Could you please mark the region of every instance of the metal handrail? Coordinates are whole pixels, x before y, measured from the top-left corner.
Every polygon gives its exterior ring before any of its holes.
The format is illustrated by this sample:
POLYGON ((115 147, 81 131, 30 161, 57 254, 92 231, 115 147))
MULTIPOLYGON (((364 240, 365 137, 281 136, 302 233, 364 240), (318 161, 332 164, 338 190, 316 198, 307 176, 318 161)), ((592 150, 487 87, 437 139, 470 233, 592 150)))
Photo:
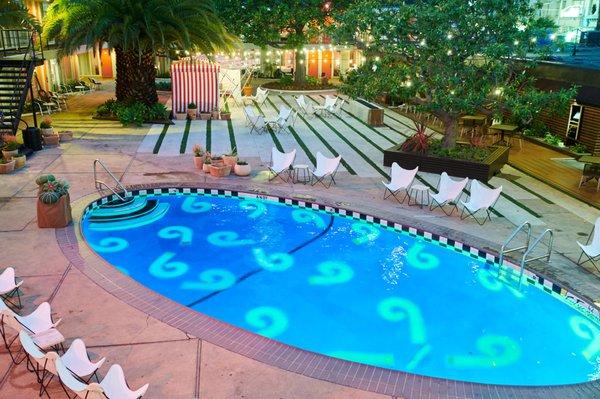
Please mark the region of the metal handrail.
POLYGON ((99 159, 95 159, 93 163, 93 172, 94 176, 95 186, 97 190, 101 190, 103 185, 107 188, 122 201, 125 201, 124 197, 111 187, 102 181, 97 178, 97 172, 96 165, 99 164, 109 176, 113 179, 116 184, 118 188, 122 190, 127 197, 129 193, 127 190, 122 184, 103 163, 99 159))
POLYGON ((523 256, 520 267, 519 283, 518 287, 520 291, 522 283, 522 279, 524 272, 525 264, 535 260, 546 258, 546 262, 550 260, 553 244, 553 231, 550 229, 546 229, 534 242, 526 251, 523 256), (548 250, 547 254, 528 259, 527 260, 527 256, 534 250, 544 237, 549 234, 548 250))
POLYGON ((530 222, 526 221, 516 228, 512 233, 505 241, 501 248, 499 256, 498 267, 498 277, 500 277, 502 265, 503 265, 504 255, 513 252, 521 250, 528 251, 531 240, 532 230, 530 222), (527 237, 526 243, 524 246, 516 247, 511 249, 507 249, 507 247, 520 231, 526 231, 527 237))

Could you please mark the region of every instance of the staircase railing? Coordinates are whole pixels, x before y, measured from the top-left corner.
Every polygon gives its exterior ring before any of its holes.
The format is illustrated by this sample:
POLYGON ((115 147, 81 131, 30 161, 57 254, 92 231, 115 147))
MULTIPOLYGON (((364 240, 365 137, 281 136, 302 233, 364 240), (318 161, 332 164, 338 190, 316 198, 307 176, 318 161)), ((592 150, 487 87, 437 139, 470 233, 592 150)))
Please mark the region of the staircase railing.
POLYGON ((36 59, 36 50, 41 58, 42 60, 44 57, 44 50, 42 42, 35 30, 23 29, 0 29, 0 53, 4 57, 25 53, 25 56, 31 52, 31 60, 36 59), (36 49, 36 44, 38 45, 38 49, 36 49))
POLYGON ((103 186, 107 188, 122 201, 125 201, 124 197, 120 194, 114 189, 103 181, 98 179, 97 174, 97 165, 100 165, 105 172, 109 175, 119 189, 122 190, 126 197, 128 196, 128 192, 126 188, 122 184, 119 179, 117 179, 109 169, 103 164, 101 160, 95 159, 93 163, 93 175, 95 184, 95 188, 99 191, 101 191, 103 186))

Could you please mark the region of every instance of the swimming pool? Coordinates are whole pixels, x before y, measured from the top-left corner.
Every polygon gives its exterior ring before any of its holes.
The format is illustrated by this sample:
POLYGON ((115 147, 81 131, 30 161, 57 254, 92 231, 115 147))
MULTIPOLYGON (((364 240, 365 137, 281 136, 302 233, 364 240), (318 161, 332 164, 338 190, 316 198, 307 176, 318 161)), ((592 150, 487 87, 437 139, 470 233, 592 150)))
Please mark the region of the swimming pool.
POLYGON ((597 319, 533 285, 526 284, 522 292, 496 277, 496 270, 482 259, 465 255, 445 240, 432 240, 357 219, 255 198, 173 194, 137 196, 125 203, 91 208, 82 219, 82 231, 90 246, 107 261, 147 287, 193 309, 234 325, 299 348, 362 363, 429 376, 473 382, 516 385, 555 385, 590 381, 599 377, 600 328, 597 319))

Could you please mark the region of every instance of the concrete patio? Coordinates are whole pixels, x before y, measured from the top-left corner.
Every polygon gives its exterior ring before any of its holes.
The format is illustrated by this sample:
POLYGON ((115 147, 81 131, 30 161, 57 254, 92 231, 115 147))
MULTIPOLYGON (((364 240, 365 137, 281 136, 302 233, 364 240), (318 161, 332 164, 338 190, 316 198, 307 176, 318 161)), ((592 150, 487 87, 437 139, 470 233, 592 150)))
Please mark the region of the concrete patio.
MULTIPOLYGON (((167 129, 157 154, 153 153, 162 125, 123 129, 117 122, 91 120, 88 106, 54 116, 56 128, 75 130, 75 140, 38 152, 28 159, 26 169, 0 177, 0 267, 13 266, 24 281, 24 315, 44 301, 50 301, 56 316, 64 318, 59 328, 68 341, 82 337, 95 357, 106 356, 108 362, 100 369, 103 376, 113 363, 121 364, 132 389, 150 382, 147 398, 193 399, 258 398, 262 399, 295 398, 360 399, 392 397, 346 387, 279 369, 226 350, 206 340, 191 336, 151 317, 111 295, 71 264, 57 241, 57 232, 52 229, 39 229, 36 224, 36 175, 51 173, 70 182, 75 218, 79 217, 84 206, 99 196, 94 187, 92 161, 99 157, 126 185, 173 184, 226 188, 313 199, 318 202, 357 210, 418 227, 484 248, 496 250, 519 222, 531 220, 537 234, 547 227, 555 230, 555 252, 550 263, 531 263, 532 269, 579 293, 590 301, 600 302, 599 274, 594 270, 575 265, 580 252, 575 240, 585 240, 599 211, 509 167, 491 181, 494 186, 503 185, 507 194, 498 205, 499 216, 481 227, 472 220, 460 221, 456 216, 448 217, 439 211, 432 212, 382 199, 381 155, 377 149, 388 141, 350 118, 346 122, 333 119, 301 120, 296 127, 297 134, 307 145, 308 150, 300 153, 300 161, 310 164, 310 154, 322 148, 311 129, 320 131, 357 173, 353 174, 347 168, 339 174, 338 185, 330 189, 268 181, 265 171, 273 141, 273 135, 250 136, 239 107, 234 109, 232 124, 239 154, 253 166, 252 178, 215 179, 193 168, 191 146, 197 142, 206 146, 207 128, 204 121, 192 122, 187 143, 181 147, 186 122, 178 122, 167 129), (335 129, 357 146, 356 150, 334 134, 335 129), (365 134, 379 145, 370 147, 360 139, 365 134), (378 168, 373 167, 365 158, 373 159, 378 168)), ((0 351, 0 397, 25 399, 38 397, 38 385, 33 374, 27 371, 24 364, 14 366, 3 347, 0 351)), ((228 126, 219 122, 210 133, 212 151, 227 152, 231 146, 228 126)), ((401 141, 405 122, 388 119, 390 125, 380 131, 383 136, 401 141)), ((285 149, 298 146, 293 135, 277 135, 285 149)), ((49 385, 51 397, 65 395, 56 380, 49 385)), ((433 397, 425 386, 410 398, 433 397)), ((276 97, 265 113, 274 111, 284 101, 276 97)), ((423 181, 436 186, 437 176, 422 174, 423 181)), ((456 394, 455 398, 477 397, 465 392, 456 394)))

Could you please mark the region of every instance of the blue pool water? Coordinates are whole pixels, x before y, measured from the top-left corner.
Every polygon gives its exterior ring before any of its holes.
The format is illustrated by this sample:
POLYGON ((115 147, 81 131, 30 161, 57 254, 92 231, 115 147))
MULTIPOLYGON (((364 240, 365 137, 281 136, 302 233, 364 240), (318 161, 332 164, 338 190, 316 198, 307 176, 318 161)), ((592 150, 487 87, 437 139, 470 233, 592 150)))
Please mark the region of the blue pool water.
POLYGON ((555 385, 588 381, 600 378, 600 325, 574 308, 534 286, 526 286, 521 293, 513 285, 499 280, 486 263, 420 238, 349 218, 256 199, 192 195, 138 197, 128 205, 94 210, 87 213, 82 223, 83 235, 95 251, 120 270, 151 289, 193 309, 234 325, 303 349, 386 368, 430 376, 474 382, 517 385, 555 385))

